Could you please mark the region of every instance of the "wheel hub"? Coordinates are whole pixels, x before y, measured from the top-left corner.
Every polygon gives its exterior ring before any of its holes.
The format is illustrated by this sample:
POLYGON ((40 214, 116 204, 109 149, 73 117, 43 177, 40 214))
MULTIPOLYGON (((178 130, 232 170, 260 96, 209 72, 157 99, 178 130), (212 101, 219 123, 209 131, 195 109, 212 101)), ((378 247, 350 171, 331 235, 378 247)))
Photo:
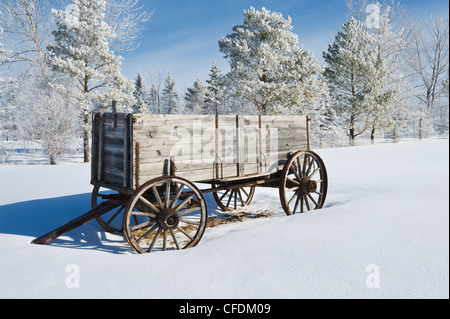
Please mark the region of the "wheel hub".
POLYGON ((313 180, 303 180, 301 184, 302 192, 307 194, 316 192, 317 188, 317 182, 313 180))
POLYGON ((159 226, 163 228, 164 229, 174 229, 178 226, 179 222, 179 218, 178 214, 174 209, 170 208, 166 208, 161 211, 158 215, 158 219, 157 219, 159 226))

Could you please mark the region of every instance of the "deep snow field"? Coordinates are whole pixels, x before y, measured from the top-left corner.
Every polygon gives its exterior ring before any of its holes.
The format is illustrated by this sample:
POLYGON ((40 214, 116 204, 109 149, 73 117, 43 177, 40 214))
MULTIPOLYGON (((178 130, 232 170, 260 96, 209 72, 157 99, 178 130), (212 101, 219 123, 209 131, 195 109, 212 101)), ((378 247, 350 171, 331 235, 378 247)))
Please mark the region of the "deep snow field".
MULTIPOLYGON (((207 229, 199 246, 188 250, 139 255, 133 253, 122 237, 104 233, 95 221, 73 231, 46 246, 30 245, 30 241, 90 210, 90 166, 83 164, 63 164, 55 167, 38 165, 20 166, 0 166, 0 298, 169 298, 174 299, 321 298, 449 298, 449 139, 430 139, 422 141, 405 141, 398 144, 383 144, 346 148, 317 150, 328 168, 329 188, 326 206, 323 210, 287 217, 282 212, 277 189, 258 188, 249 211, 270 211, 272 216, 207 229)), ((210 215, 218 214, 217 207, 211 195, 206 195, 210 215)))

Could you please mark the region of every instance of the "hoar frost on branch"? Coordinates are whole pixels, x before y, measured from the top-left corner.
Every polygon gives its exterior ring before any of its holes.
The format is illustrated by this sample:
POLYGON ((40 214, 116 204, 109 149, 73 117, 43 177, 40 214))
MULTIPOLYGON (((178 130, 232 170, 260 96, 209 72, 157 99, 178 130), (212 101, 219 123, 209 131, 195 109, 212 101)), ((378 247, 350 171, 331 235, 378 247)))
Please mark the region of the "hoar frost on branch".
POLYGON ((53 70, 66 77, 73 78, 75 82, 74 98, 84 116, 84 154, 85 162, 89 162, 89 114, 97 109, 97 105, 110 105, 112 100, 118 102, 118 111, 125 111, 136 102, 133 96, 134 84, 121 74, 122 57, 114 54, 110 47, 111 42, 117 37, 112 27, 105 22, 107 6, 106 0, 92 0, 88 1, 74 0, 67 10, 53 10, 56 20, 57 30, 53 31, 54 43, 48 46, 50 53, 50 63, 53 70))
POLYGON ((233 27, 233 32, 219 41, 220 50, 230 60, 231 72, 226 76, 236 95, 243 99, 251 102, 257 107, 260 114, 277 114, 293 108, 302 112, 304 103, 316 103, 324 91, 324 85, 317 77, 321 70, 318 62, 311 53, 298 46, 299 40, 297 35, 291 32, 291 17, 286 19, 280 14, 263 8, 260 12, 251 6, 250 10, 245 10, 243 24, 233 27))
POLYGON ((338 33, 333 44, 329 45, 328 51, 322 54, 327 65, 324 72, 324 76, 327 80, 337 113, 345 117, 351 145, 353 144, 356 137, 364 133, 369 127, 370 117, 373 113, 375 108, 384 103, 383 99, 388 99, 391 92, 383 93, 380 81, 383 77, 385 71, 383 62, 378 56, 372 45, 373 38, 368 33, 361 22, 351 18, 342 28, 338 33))

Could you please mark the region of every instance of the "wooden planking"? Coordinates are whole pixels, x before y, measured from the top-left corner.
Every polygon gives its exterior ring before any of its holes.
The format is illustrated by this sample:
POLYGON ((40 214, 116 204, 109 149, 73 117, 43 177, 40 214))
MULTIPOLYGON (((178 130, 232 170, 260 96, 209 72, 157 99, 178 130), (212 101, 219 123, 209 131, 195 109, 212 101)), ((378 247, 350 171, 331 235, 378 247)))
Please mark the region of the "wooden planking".
POLYGON ((92 166, 92 180, 97 183, 113 184, 122 187, 130 187, 133 179, 132 172, 133 168, 132 153, 132 116, 129 114, 121 114, 99 113, 94 115, 93 122, 93 143, 92 147, 93 151, 92 166))
POLYGON ((300 150, 306 150, 308 145, 307 136, 307 124, 305 116, 261 116, 262 132, 262 137, 263 141, 262 146, 262 152, 267 160, 265 166, 268 172, 272 172, 278 161, 286 161, 288 152, 296 152, 300 150))
POLYGON ((306 118, 302 116, 267 116, 261 117, 262 130, 259 129, 259 116, 219 116, 218 122, 219 130, 215 126, 215 116, 163 115, 133 115, 133 125, 129 127, 126 121, 129 117, 125 114, 106 114, 94 119, 93 140, 93 157, 92 172, 93 180, 102 175, 109 175, 103 179, 108 182, 135 188, 149 180, 164 175, 171 157, 175 158, 177 169, 176 175, 195 181, 237 177, 241 168, 240 175, 250 175, 276 171, 285 162, 288 153, 307 148, 306 118), (139 143, 139 155, 136 151, 136 143, 139 143), (217 157, 218 166, 214 165, 217 157), (216 145, 216 133, 218 140, 216 145))
POLYGON ((176 175, 183 177, 184 173, 188 173, 192 180, 213 179, 213 164, 215 157, 215 116, 164 115, 135 115, 134 126, 134 141, 139 143, 140 147, 139 162, 139 185, 149 180, 164 175, 167 171, 167 165, 173 155, 177 169, 176 175))

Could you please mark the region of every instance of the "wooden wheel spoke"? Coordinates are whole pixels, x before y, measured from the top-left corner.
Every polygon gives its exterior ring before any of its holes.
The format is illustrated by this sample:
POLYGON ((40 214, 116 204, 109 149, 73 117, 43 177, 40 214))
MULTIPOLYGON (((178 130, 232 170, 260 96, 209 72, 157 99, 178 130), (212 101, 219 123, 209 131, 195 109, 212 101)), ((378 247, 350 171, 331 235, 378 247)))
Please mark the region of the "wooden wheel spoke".
POLYGON ((306 175, 308 179, 309 178, 309 174, 312 168, 314 167, 315 161, 316 160, 312 159, 305 174, 305 177, 306 175))
POLYGON ((161 209, 164 208, 164 204, 163 204, 159 193, 155 185, 154 187, 153 185, 152 190, 154 195, 161 209))
POLYGON ((295 204, 293 212, 295 215, 295 213, 297 210, 298 205, 300 202, 300 198, 301 200, 302 196, 299 196, 297 195, 295 204))
POLYGON ((167 249, 167 232, 165 229, 163 232, 163 251, 166 251, 167 249))
POLYGON ((156 218, 157 215, 152 213, 144 212, 138 212, 134 211, 130 213, 134 216, 142 216, 152 218, 156 218))
POLYGON ((242 195, 240 189, 238 189, 238 193, 240 201, 241 201, 241 205, 244 206, 245 204, 244 200, 242 199, 242 195))
POLYGON ((149 221, 139 224, 136 225, 132 227, 130 227, 131 231, 134 232, 134 231, 142 229, 150 226, 156 223, 154 222, 156 221, 149 221))
POLYGON ((297 170, 298 174, 296 174, 298 179, 301 180, 302 180, 303 175, 302 172, 300 160, 300 157, 297 157, 296 162, 297 160, 297 170))
POLYGON ((304 198, 302 193, 300 197, 299 195, 300 199, 300 212, 303 213, 304 211, 304 198))
POLYGON ((178 211, 184 207, 187 203, 193 199, 195 195, 193 194, 189 196, 182 202, 182 203, 175 208, 174 207, 175 211, 178 211))
POLYGON ((137 244, 138 243, 143 239, 149 235, 153 232, 158 228, 158 225, 156 224, 154 225, 150 228, 150 229, 137 239, 136 240, 137 244))
POLYGON ((288 202, 288 206, 290 206, 290 205, 297 196, 298 198, 298 196, 301 191, 302 190, 298 189, 291 198, 288 202))
POLYGON ((231 190, 230 197, 229 195, 228 201, 226 205, 226 207, 229 207, 230 205, 230 203, 233 197, 234 190, 235 189, 231 190))
POLYGON ((172 237, 177 248, 177 250, 180 250, 180 247, 177 239, 172 229, 170 229, 170 234, 171 232, 172 237))
POLYGON ((180 222, 182 222, 186 224, 198 226, 200 226, 200 222, 196 221, 189 220, 185 219, 180 219, 180 222))
POLYGON ((220 201, 222 201, 225 196, 230 192, 230 190, 226 190, 226 192, 220 197, 220 201))
POLYGON ((306 172, 307 158, 308 158, 307 154, 305 154, 303 160, 302 176, 306 176, 306 172))
POLYGON ((312 202, 314 203, 315 207, 319 206, 318 205, 318 204, 314 198, 309 194, 307 194, 307 195, 312 202))
POLYGON ((161 210, 156 207, 150 202, 145 198, 142 195, 139 199, 139 201, 140 201, 146 205, 146 206, 150 208, 154 211, 158 213, 161 212, 159 211, 161 210))
POLYGON ((188 233, 182 228, 178 226, 176 229, 180 232, 182 233, 192 241, 195 239, 189 235, 191 234, 188 233))
POLYGON ((298 185, 296 186, 300 186, 301 184, 299 181, 292 179, 288 177, 287 178, 287 182, 289 182, 298 185))
POLYGON ((320 171, 320 167, 316 167, 318 168, 312 172, 311 175, 308 176, 308 179, 311 179, 320 171))
POLYGON ((159 228, 151 243, 149 248, 148 248, 147 252, 151 252, 153 249, 156 242, 158 238, 161 234, 162 232, 162 228, 159 228))
POLYGON ((169 207, 170 199, 170 193, 171 189, 170 184, 171 186, 171 180, 170 180, 166 182, 166 187, 165 202, 165 206, 166 208, 169 207))
POLYGON ((172 201, 171 209, 172 208, 174 208, 177 203, 180 196, 183 190, 183 187, 179 187, 178 191, 172 201))
POLYGON ((194 206, 196 207, 192 207, 181 211, 178 211, 178 216, 182 216, 187 214, 190 213, 200 210, 201 210, 201 206, 194 206))
POLYGON ((310 208, 310 207, 306 194, 303 195, 306 206, 308 211, 312 210, 310 208))

